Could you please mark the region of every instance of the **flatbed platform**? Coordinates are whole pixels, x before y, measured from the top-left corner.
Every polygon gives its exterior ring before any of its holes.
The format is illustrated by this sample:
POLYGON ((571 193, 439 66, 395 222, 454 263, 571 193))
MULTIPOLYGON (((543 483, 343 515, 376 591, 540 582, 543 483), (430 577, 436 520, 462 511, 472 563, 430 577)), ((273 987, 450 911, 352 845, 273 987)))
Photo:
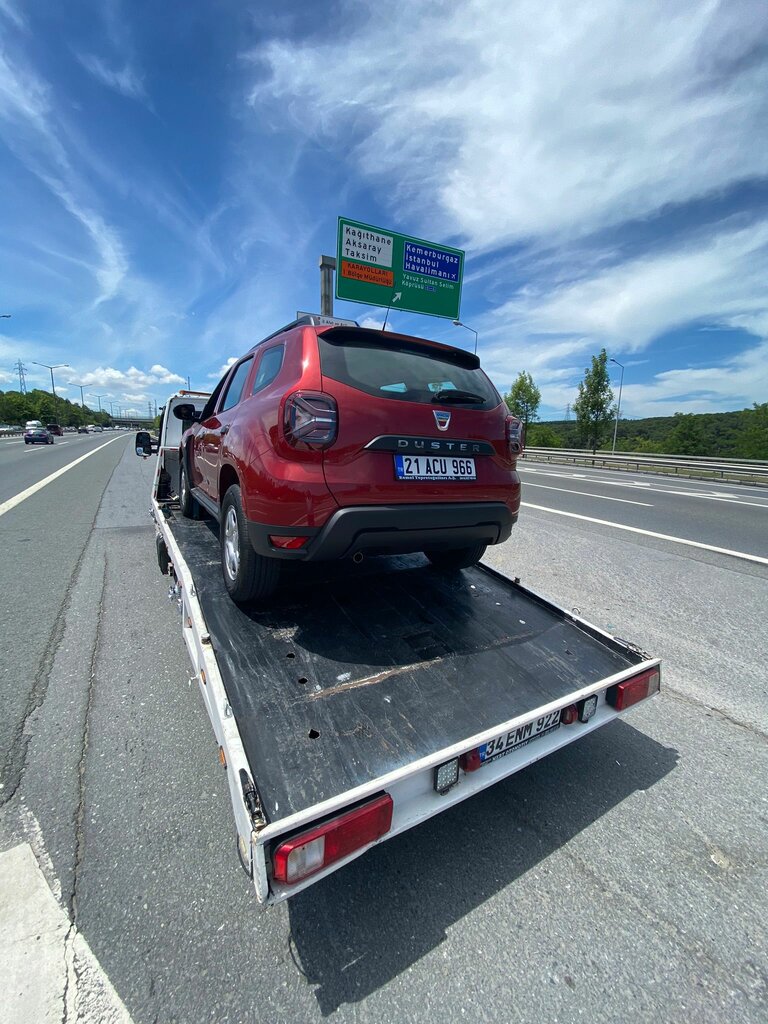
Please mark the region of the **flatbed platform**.
POLYGON ((450 575, 433 569, 423 557, 372 558, 359 565, 345 563, 286 565, 284 584, 266 608, 239 608, 229 599, 221 575, 217 524, 186 519, 167 504, 163 510, 192 576, 227 694, 256 783, 266 821, 276 821, 330 799, 502 723, 540 708, 642 662, 644 656, 579 623, 550 603, 483 565, 450 575))

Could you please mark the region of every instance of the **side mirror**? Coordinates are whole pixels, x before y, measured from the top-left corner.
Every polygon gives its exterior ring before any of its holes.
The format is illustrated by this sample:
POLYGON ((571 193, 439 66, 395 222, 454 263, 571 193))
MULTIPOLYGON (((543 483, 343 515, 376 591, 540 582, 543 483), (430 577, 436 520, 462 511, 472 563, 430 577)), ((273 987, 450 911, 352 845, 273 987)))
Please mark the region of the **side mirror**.
POLYGON ((136 435, 136 455, 142 457, 150 456, 152 452, 151 438, 149 432, 143 431, 139 431, 136 435))
POLYGON ((173 413, 175 417, 181 420, 192 421, 198 421, 200 418, 200 411, 198 411, 192 403, 185 404, 174 405, 173 413))

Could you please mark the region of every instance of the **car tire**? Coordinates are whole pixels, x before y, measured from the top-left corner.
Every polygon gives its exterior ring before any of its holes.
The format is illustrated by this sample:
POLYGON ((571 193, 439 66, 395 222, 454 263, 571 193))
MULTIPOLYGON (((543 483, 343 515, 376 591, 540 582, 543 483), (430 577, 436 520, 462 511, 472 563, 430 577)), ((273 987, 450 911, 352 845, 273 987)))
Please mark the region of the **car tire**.
POLYGON ((186 469, 184 456, 182 456, 179 477, 179 502, 181 511, 184 516, 191 519, 199 519, 199 504, 193 496, 190 489, 187 469, 186 469))
POLYGON ((436 568, 444 570, 457 570, 470 567, 480 561, 486 550, 487 545, 483 543, 478 543, 466 547, 446 550, 425 550, 424 554, 436 568))
POLYGON ((29 441, 25 439, 25 442, 24 440, 25 445, 31 444, 30 443, 29 441))
POLYGON ((273 593, 278 584, 280 568, 278 561, 257 554, 248 537, 246 520, 243 512, 240 486, 232 485, 226 492, 221 506, 220 541, 222 571, 226 588, 233 601, 240 603, 265 599, 273 593))

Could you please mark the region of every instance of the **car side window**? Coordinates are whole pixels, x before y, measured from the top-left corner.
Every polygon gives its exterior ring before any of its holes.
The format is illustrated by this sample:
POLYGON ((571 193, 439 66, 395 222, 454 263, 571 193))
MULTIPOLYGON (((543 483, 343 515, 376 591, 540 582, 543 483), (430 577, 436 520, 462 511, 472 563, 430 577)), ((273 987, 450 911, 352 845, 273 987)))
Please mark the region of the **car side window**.
POLYGON ((284 345, 278 345, 267 350, 263 353, 256 376, 252 392, 254 394, 265 387, 273 381, 279 372, 282 365, 284 350, 284 345))
POLYGON ((228 375, 227 372, 217 384, 207 401, 201 413, 201 421, 205 421, 214 415, 218 399, 228 375))
POLYGON ((252 365, 253 357, 251 356, 240 363, 232 375, 219 411, 224 412, 238 404, 241 399, 244 386, 252 365))

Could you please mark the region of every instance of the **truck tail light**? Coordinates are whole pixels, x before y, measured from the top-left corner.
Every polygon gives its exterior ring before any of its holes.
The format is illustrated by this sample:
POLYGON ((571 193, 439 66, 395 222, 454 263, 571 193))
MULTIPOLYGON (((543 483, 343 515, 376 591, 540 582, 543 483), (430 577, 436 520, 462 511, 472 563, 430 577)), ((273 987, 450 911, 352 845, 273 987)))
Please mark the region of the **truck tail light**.
POLYGON ((506 437, 510 455, 513 459, 523 452, 524 444, 524 424, 516 417, 509 414, 506 418, 506 437))
POLYGON ((660 691, 660 667, 656 666, 632 678, 611 687, 607 690, 606 701, 618 711, 622 711, 660 691))
POLYGON ((283 430, 287 441, 294 446, 304 444, 315 449, 324 449, 333 444, 337 437, 338 425, 338 408, 334 397, 325 394, 305 391, 298 391, 288 396, 284 408, 283 430))
POLYGON ((275 880, 288 884, 297 882, 358 850, 385 835, 391 828, 393 805, 392 799, 387 793, 367 803, 280 843, 273 852, 273 873, 275 880))

